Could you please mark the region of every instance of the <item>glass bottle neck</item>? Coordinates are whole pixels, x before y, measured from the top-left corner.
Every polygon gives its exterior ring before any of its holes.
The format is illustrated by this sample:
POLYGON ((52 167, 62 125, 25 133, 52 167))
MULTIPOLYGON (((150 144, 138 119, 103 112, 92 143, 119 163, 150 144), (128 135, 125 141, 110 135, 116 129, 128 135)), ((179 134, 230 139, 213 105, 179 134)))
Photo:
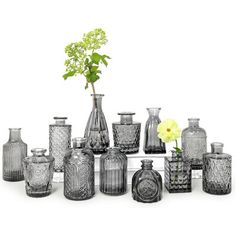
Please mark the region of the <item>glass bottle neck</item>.
POLYGON ((66 122, 67 117, 55 117, 54 116, 55 124, 60 125, 64 125, 66 122))
POLYGON ((189 123, 189 127, 199 127, 199 119, 194 119, 196 118, 192 119, 188 119, 189 123))
POLYGON ((31 151, 33 155, 33 156, 38 157, 44 156, 44 154, 45 154, 47 150, 43 148, 34 148, 36 149, 32 149, 31 151))
POLYGON ((9 141, 13 141, 12 142, 16 141, 20 141, 21 139, 21 129, 19 128, 15 128, 13 129, 9 129, 10 131, 9 137, 9 141))
POLYGON ((149 114, 150 117, 159 117, 159 115, 161 108, 147 108, 147 110, 149 114))
POLYGON ((92 94, 93 102, 93 109, 97 109, 102 110, 102 97, 105 95, 99 94, 92 94))
POLYGON ((153 164, 152 166, 153 161, 151 160, 143 160, 141 161, 142 163, 142 169, 145 170, 152 170, 153 164))
POLYGON ((82 138, 78 137, 79 138, 75 138, 72 140, 73 144, 73 148, 76 149, 80 149, 85 148, 87 139, 86 138, 82 138))
POLYGON ((223 143, 219 143, 215 142, 216 143, 212 143, 211 146, 211 152, 215 154, 222 154, 223 152, 223 145, 224 147, 223 143))

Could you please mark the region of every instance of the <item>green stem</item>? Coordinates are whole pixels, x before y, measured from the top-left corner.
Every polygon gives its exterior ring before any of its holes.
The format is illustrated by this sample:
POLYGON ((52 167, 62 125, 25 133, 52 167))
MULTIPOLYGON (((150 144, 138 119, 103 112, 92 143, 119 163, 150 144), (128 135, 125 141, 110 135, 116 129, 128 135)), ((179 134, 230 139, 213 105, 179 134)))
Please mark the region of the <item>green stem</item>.
POLYGON ((177 139, 175 140, 176 144, 176 148, 178 148, 178 143, 177 139))
POLYGON ((95 98, 96 93, 95 89, 94 84, 95 83, 91 82, 92 90, 94 95, 93 98, 95 108, 97 108, 97 107, 96 96, 95 98))

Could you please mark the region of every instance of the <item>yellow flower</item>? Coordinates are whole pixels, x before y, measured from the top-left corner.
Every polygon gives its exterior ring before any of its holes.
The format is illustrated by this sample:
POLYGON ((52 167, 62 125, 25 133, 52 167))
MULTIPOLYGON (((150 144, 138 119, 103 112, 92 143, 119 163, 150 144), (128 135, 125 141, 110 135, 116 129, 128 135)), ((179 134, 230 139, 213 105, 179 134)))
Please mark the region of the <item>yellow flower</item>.
POLYGON ((175 121, 171 119, 167 119, 159 124, 157 129, 158 135, 158 136, 162 141, 166 143, 177 140, 180 136, 181 132, 181 130, 178 126, 178 125, 175 121))

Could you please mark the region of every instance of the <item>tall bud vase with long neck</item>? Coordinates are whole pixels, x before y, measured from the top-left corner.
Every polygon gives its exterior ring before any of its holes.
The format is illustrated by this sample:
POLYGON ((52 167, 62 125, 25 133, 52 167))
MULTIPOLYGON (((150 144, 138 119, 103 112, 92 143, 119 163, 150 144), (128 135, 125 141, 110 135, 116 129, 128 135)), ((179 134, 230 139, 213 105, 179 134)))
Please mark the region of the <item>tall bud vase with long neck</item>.
POLYGON ((84 136, 87 140, 87 147, 91 149, 92 150, 94 154, 101 154, 106 152, 107 146, 108 148, 110 143, 109 138, 109 134, 107 125, 106 120, 104 114, 102 110, 102 100, 103 94, 92 94, 93 100, 93 108, 88 121, 87 124, 84 136))

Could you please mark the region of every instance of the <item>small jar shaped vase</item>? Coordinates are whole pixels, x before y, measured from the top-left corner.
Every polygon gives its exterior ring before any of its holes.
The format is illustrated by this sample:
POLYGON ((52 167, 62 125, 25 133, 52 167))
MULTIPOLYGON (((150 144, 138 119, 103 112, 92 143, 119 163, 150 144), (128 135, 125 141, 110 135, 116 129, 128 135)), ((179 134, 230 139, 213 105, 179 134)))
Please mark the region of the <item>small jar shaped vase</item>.
POLYGON ((94 157, 93 152, 89 149, 85 147, 87 142, 86 138, 75 138, 71 141, 73 141, 73 147, 66 155, 64 159, 64 196, 71 200, 85 200, 91 198, 95 194, 94 171, 94 157))
POLYGON ((203 190, 208 193, 213 194, 219 195, 228 194, 231 192, 231 178, 232 180, 231 173, 232 158, 230 154, 223 153, 223 143, 220 143, 216 142, 211 144, 211 153, 207 153, 203 155, 203 179, 202 177, 203 185, 203 190))
POLYGON ((147 108, 148 114, 149 112, 149 117, 147 121, 145 126, 144 139, 144 146, 143 151, 144 149, 145 154, 157 154, 166 153, 166 149, 165 145, 158 136, 157 133, 157 128, 161 121, 159 117, 159 113, 161 109, 162 108, 147 108))
POLYGON ((182 152, 178 153, 176 151, 172 151, 172 156, 168 157, 165 157, 164 168, 164 175, 165 179, 164 180, 165 186, 169 193, 176 193, 191 192, 191 160, 187 158, 184 157, 182 152))
POLYGON ((160 174, 155 170, 152 169, 153 165, 152 166, 153 161, 151 160, 146 159, 141 161, 142 163, 142 169, 137 171, 133 176, 132 181, 132 193, 133 199, 139 202, 148 203, 156 202, 161 200, 162 196, 162 178, 160 174))
POLYGON ((190 159, 191 161, 192 169, 196 170, 198 169, 202 169, 202 160, 203 154, 207 152, 207 137, 206 132, 203 128, 199 127, 199 120, 201 119, 195 118, 190 118, 192 119, 188 119, 189 123, 189 127, 183 130, 182 135, 182 145, 183 153, 184 157, 190 159))
POLYGON ((23 159, 27 156, 27 144, 24 143, 21 138, 21 129, 19 128, 9 128, 10 132, 9 139, 7 143, 3 145, 3 180, 8 181, 20 181, 24 180, 23 167, 22 163, 23 159))
POLYGON ((112 125, 113 133, 114 145, 115 147, 119 147, 122 152, 131 154, 132 153, 136 153, 139 151, 140 139, 141 123, 137 122, 133 122, 133 115, 135 115, 135 113, 129 112, 123 112, 117 114, 120 115, 120 122, 113 123, 112 125))
POLYGON ((54 158, 50 156, 45 156, 45 154, 47 150, 42 148, 36 148, 31 150, 32 154, 34 155, 30 157, 26 157, 23 161, 24 172, 25 182, 26 194, 31 197, 42 197, 47 196, 51 193, 52 189, 53 167, 54 169, 54 158))
POLYGON ((100 160, 100 191, 103 193, 111 195, 121 195, 125 193, 126 193, 127 187, 127 156, 123 153, 120 150, 120 148, 114 147, 108 149, 107 153, 101 155, 100 160))

